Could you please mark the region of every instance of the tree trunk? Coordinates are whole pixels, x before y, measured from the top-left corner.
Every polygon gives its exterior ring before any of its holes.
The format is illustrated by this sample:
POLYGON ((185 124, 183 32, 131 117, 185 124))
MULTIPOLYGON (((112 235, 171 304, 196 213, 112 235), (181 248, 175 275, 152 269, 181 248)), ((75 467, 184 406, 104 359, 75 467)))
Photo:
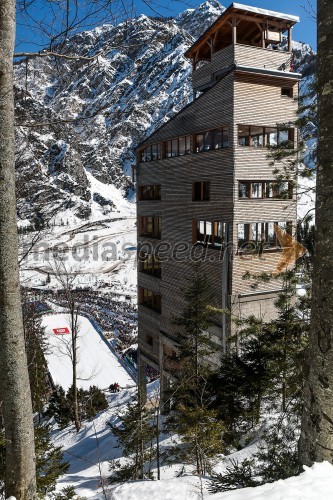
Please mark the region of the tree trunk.
POLYGON ((16 214, 14 150, 15 146, 14 131, 13 60, 15 32, 15 0, 2 0, 0 7, 0 180, 0 340, 1 344, 0 355, 1 398, 3 402, 3 412, 5 425, 6 451, 5 497, 14 496, 19 500, 34 499, 36 494, 36 486, 33 417, 24 339, 18 264, 18 243, 16 214))
POLYGON ((81 421, 80 417, 78 401, 77 380, 77 362, 78 364, 77 355, 77 350, 78 328, 78 313, 75 309, 75 304, 74 301, 71 305, 71 312, 72 334, 72 379, 73 401, 73 408, 74 424, 77 432, 79 432, 81 428, 81 421))
POLYGON ((333 237, 333 156, 332 152, 333 130, 333 19, 333 4, 331 0, 318 0, 318 48, 317 69, 318 91, 318 159, 317 182, 316 221, 316 237, 313 280, 313 297, 312 301, 307 378, 305 385, 301 436, 299 445, 300 459, 301 464, 311 465, 316 461, 320 462, 326 460, 333 463, 333 400, 332 396, 333 384, 333 272, 332 259, 333 237))

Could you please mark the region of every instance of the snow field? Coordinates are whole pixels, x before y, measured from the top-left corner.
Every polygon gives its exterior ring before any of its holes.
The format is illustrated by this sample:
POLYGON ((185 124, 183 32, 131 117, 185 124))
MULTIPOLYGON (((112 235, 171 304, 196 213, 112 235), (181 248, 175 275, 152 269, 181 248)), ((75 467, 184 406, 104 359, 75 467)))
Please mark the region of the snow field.
MULTIPOLYGON (((127 372, 121 365, 116 357, 101 338, 88 319, 79 315, 78 352, 78 364, 77 368, 78 378, 78 387, 88 389, 92 384, 102 389, 108 388, 111 383, 118 382, 121 387, 130 387, 134 385, 134 382, 127 372)), ((49 347, 48 348, 46 357, 50 373, 55 383, 60 385, 66 390, 72 385, 72 365, 70 357, 71 338, 71 334, 56 335, 52 329, 67 328, 70 330, 70 318, 69 314, 55 314, 53 315, 43 316, 42 323, 45 328, 49 347)))

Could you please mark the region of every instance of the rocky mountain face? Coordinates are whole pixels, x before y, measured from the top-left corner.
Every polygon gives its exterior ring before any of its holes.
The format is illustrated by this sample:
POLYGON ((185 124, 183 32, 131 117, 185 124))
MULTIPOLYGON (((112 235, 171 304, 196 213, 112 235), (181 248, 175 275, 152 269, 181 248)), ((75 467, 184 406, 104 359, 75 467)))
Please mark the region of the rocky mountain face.
MULTIPOLYGON (((36 224, 69 209, 78 218, 87 219, 100 208, 105 215, 118 208, 114 199, 102 196, 91 182, 91 176, 101 183, 114 185, 127 197, 132 197, 131 168, 135 163, 134 148, 146 137, 187 104, 191 98, 191 66, 183 55, 186 50, 203 31, 225 10, 216 0, 209 0, 195 9, 187 10, 176 18, 153 18, 142 15, 115 26, 106 25, 78 34, 67 41, 66 53, 90 57, 101 52, 98 57, 89 61, 64 59, 36 58, 20 62, 15 66, 16 82, 17 157, 17 189, 19 219, 36 224)), ((314 54, 307 45, 295 44, 296 68, 307 69, 309 79, 313 74, 314 54)))

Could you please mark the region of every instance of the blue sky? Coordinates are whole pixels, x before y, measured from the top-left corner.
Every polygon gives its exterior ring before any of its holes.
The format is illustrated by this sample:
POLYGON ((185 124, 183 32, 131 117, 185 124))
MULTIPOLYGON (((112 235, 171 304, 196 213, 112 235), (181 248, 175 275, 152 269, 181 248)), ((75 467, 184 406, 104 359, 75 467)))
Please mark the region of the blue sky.
MULTIPOLYGON (((247 0, 243 1, 239 0, 239 3, 246 4, 286 13, 297 15, 301 18, 301 22, 295 26, 293 36, 295 40, 308 43, 316 50, 316 23, 304 9, 301 5, 307 5, 308 0, 269 0, 247 0)), ((45 41, 38 31, 31 28, 27 19, 23 20, 18 14, 17 23, 17 51, 38 51, 44 46, 45 41)), ((166 16, 174 16, 189 8, 195 8, 205 0, 188 0, 184 1, 170 0, 156 0, 151 3, 154 10, 161 15, 166 16)), ((48 20, 48 14, 44 5, 53 5, 45 0, 34 0, 30 13, 32 17, 41 20, 46 24, 48 20)), ((153 10, 145 3, 140 0, 135 0, 135 14, 143 13, 147 15, 155 15, 153 10)), ((219 0, 222 5, 227 7, 233 2, 229 1, 219 0)), ((316 0, 310 0, 312 6, 316 9, 316 0)), ((86 29, 92 28, 92 26, 87 26, 86 29)), ((103 23, 100 20, 99 24, 103 23)))

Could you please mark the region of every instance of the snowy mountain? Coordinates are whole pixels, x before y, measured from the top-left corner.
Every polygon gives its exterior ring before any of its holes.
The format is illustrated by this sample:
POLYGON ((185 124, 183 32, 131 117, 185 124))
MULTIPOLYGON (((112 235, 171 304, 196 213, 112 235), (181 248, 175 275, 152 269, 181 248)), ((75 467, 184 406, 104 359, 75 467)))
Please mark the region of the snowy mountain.
POLYGON ((190 65, 183 55, 199 34, 207 28, 225 9, 217 1, 211 0, 195 9, 187 10, 175 19, 150 18, 143 15, 115 26, 105 25, 76 35, 67 42, 66 53, 92 56, 102 51, 102 55, 90 62, 60 59, 55 62, 44 58, 36 58, 16 64, 16 122, 28 125, 34 122, 47 124, 41 127, 19 127, 17 132, 18 140, 17 164, 19 177, 18 188, 19 219, 38 221, 70 208, 76 217, 83 219, 89 218, 93 205, 98 205, 104 215, 117 208, 111 195, 107 198, 92 189, 87 173, 105 184, 112 184, 126 196, 131 196, 132 185, 130 179, 131 167, 135 162, 134 150, 138 143, 187 104, 191 96, 190 65))

